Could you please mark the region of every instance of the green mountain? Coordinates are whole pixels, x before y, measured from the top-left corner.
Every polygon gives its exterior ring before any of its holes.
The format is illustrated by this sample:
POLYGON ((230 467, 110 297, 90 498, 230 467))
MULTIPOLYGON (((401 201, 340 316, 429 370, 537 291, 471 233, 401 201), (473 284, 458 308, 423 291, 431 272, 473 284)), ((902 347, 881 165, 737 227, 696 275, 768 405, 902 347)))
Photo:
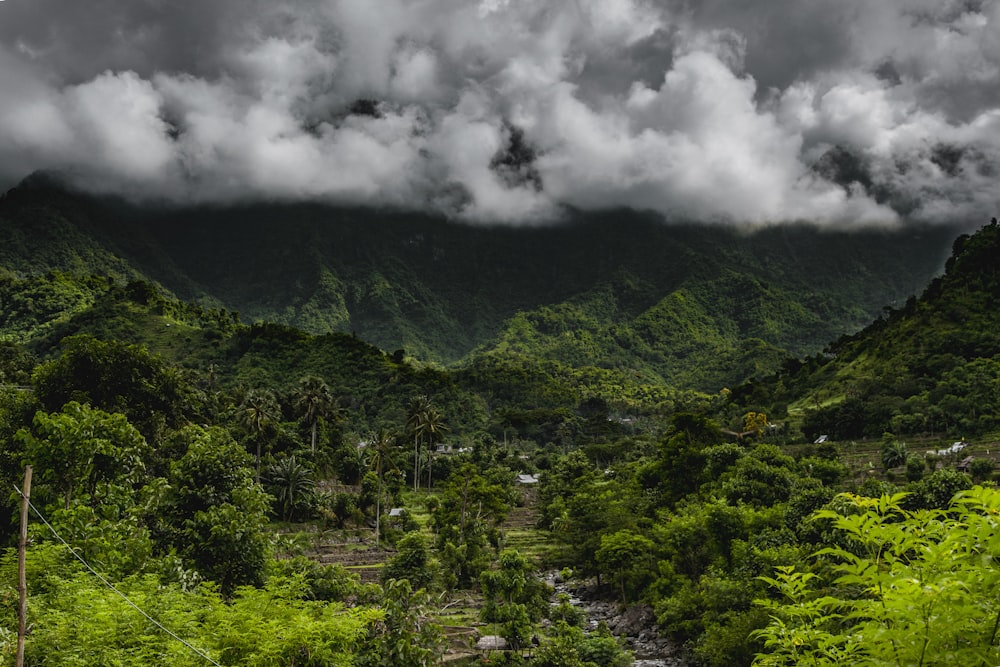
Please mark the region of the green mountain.
MULTIPOLYGON (((665 225, 655 216, 625 211, 575 215, 563 225, 523 228, 469 226, 410 212, 341 209, 309 204, 263 204, 217 208, 142 207, 67 191, 37 175, 0 199, 0 266, 19 278, 51 272, 104 276, 119 282, 136 278, 151 279, 179 298, 238 312, 245 321, 268 321, 291 325, 313 334, 347 331, 386 350, 401 349, 424 360, 451 363, 492 355, 519 355, 572 367, 593 367, 631 374, 643 382, 711 390, 778 368, 785 356, 812 354, 828 341, 870 322, 885 304, 900 304, 939 271, 955 229, 935 228, 834 232, 808 227, 776 227, 747 232, 711 226, 665 225)), ((79 308, 90 302, 86 293, 67 298, 79 308)))
POLYGON ((919 298, 911 298, 898 308, 887 308, 881 317, 856 334, 843 336, 820 353, 801 361, 789 361, 773 376, 737 389, 736 398, 746 403, 785 405, 803 417, 802 430, 811 438, 823 433, 841 439, 881 435, 884 431, 899 434, 949 434, 956 438, 1000 429, 1000 263, 1000 228, 994 223, 954 241, 952 255, 946 262, 944 275, 932 281, 919 298))

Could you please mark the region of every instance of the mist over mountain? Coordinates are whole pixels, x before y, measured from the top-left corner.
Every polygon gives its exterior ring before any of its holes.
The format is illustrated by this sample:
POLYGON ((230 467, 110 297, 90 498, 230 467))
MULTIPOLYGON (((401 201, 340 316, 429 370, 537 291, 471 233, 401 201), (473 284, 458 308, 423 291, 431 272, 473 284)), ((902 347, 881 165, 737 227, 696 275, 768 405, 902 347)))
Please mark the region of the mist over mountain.
POLYGON ((785 356, 812 354, 830 340, 868 324, 887 305, 898 304, 921 289, 942 266, 955 230, 939 226, 839 232, 808 226, 779 226, 748 233, 722 227, 664 225, 660 217, 626 210, 576 214, 573 221, 553 226, 521 228, 470 226, 431 216, 377 209, 347 209, 308 203, 223 207, 138 207, 114 198, 99 198, 67 190, 40 176, 7 193, 0 204, 0 264, 19 275, 56 271, 154 280, 181 298, 238 311, 244 320, 286 323, 314 333, 349 332, 388 351, 401 349, 422 359, 447 363, 494 352, 554 360, 574 367, 589 366, 627 370, 654 382, 712 390, 777 367, 785 356))

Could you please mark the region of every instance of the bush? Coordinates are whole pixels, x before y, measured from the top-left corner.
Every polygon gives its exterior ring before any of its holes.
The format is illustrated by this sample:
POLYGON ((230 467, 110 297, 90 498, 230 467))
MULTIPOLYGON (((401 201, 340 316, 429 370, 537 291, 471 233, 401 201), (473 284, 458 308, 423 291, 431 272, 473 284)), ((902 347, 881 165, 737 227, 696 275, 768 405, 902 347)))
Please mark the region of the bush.
POLYGON ((925 466, 924 461, 916 456, 909 456, 906 461, 906 479, 911 482, 919 481, 923 477, 925 466))
POLYGON ((982 481, 990 477, 994 471, 995 465, 993 460, 984 458, 977 458, 972 461, 969 468, 969 471, 973 479, 977 482, 982 481))

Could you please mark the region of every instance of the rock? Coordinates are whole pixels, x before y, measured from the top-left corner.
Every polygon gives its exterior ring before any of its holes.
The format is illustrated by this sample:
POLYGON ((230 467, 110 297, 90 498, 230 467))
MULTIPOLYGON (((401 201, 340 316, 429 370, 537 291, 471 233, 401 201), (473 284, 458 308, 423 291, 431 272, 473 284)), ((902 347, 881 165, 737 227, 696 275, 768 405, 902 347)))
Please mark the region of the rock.
POLYGON ((577 582, 557 582, 554 572, 547 577, 548 583, 553 586, 557 594, 566 594, 570 596, 571 603, 585 612, 588 619, 587 628, 593 632, 604 621, 614 635, 623 638, 635 656, 634 667, 689 667, 681 649, 670 640, 659 636, 654 609, 647 605, 638 604, 622 609, 620 603, 601 598, 601 591, 595 586, 577 582))

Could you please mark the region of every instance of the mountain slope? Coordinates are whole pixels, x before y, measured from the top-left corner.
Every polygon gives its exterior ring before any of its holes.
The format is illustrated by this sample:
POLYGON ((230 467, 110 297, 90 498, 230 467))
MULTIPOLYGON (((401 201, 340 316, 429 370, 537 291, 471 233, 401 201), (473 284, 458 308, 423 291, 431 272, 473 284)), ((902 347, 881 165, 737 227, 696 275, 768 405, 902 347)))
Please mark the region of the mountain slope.
POLYGON ((805 354, 871 320, 886 303, 898 303, 919 289, 939 270, 953 230, 934 228, 900 231, 826 232, 809 227, 775 227, 748 234, 720 227, 663 225, 656 217, 626 211, 576 216, 572 223, 542 228, 485 228, 395 211, 347 210, 316 205, 266 204, 225 208, 142 208, 68 192, 37 176, 0 200, 0 265, 19 274, 57 270, 103 274, 119 280, 141 276, 154 280, 183 299, 240 312, 245 320, 283 322, 314 333, 352 332, 388 351, 401 348, 424 359, 449 363, 479 353, 511 351, 572 365, 627 369, 653 381, 713 390, 775 366, 786 353, 805 354))
POLYGON ((1000 264, 1000 227, 993 223, 970 235, 958 236, 943 276, 934 280, 919 298, 911 298, 899 309, 887 309, 883 316, 855 335, 842 337, 821 353, 805 360, 788 362, 782 371, 769 378, 736 390, 737 401, 791 405, 792 412, 803 414, 803 431, 810 437, 823 433, 839 438, 879 436, 887 430, 897 434, 948 434, 956 438, 1000 429, 1000 264))

